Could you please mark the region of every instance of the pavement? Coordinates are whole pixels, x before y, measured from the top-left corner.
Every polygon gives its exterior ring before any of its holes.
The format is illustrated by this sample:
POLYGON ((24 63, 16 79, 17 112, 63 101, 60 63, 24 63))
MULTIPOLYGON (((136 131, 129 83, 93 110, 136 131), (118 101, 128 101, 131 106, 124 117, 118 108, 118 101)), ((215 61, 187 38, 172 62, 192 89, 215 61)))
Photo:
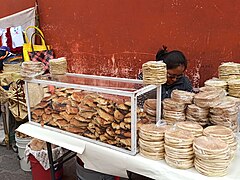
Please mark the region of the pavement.
POLYGON ((23 171, 20 167, 20 163, 17 157, 17 153, 15 153, 12 149, 8 150, 7 149, 5 146, 0 146, 0 176, 2 180, 31 180, 32 178, 31 172, 27 172, 23 171))
MULTIPOLYGON (((0 179, 3 180, 32 180, 32 173, 23 171, 20 166, 20 163, 17 157, 18 154, 11 149, 9 150, 7 150, 6 146, 0 146, 0 179)), ((64 163, 64 175, 62 179, 63 180, 76 180, 75 163, 75 158, 72 159, 68 161, 69 162, 64 163)))

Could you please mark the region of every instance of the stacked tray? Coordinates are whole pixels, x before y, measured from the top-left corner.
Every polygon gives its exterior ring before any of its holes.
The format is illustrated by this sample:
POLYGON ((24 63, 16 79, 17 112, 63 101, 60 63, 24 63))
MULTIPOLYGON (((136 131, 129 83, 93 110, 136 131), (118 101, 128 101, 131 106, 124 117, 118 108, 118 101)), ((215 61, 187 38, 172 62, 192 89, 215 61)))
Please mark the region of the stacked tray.
POLYGON ((232 130, 229 128, 222 126, 216 125, 218 126, 210 126, 204 129, 203 131, 203 135, 218 138, 224 141, 228 144, 231 151, 231 157, 233 158, 236 152, 237 148, 237 141, 235 136, 232 130))
POLYGON ((194 164, 195 167, 198 172, 204 175, 209 176, 222 176, 226 175, 231 161, 230 149, 227 143, 220 139, 214 137, 210 137, 203 136, 196 138, 193 143, 193 147, 195 155, 194 164))
POLYGON ((209 109, 201 108, 195 105, 196 104, 192 104, 187 106, 186 115, 186 120, 196 122, 203 126, 208 124, 208 119, 209 109))
POLYGON ((193 167, 193 164, 194 154, 192 146, 194 137, 190 132, 184 130, 178 129, 170 129, 166 131, 165 132, 165 145, 164 143, 165 151, 165 160, 167 164, 173 167, 181 169, 187 169, 193 167))
POLYGON ((140 154, 144 156, 145 157, 156 160, 159 160, 164 158, 164 134, 166 130, 167 129, 171 127, 166 125, 165 125, 157 127, 155 124, 145 124, 141 126, 139 130, 139 142, 140 154))

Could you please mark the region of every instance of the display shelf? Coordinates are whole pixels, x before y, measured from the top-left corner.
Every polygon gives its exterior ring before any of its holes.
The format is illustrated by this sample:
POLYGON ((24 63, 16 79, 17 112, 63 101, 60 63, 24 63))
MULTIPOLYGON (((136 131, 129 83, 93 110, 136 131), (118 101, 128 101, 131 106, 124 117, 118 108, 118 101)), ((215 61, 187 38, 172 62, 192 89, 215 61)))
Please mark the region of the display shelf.
MULTIPOLYGON (((112 102, 109 106, 113 106, 110 113, 103 108, 110 109, 105 106, 103 107, 95 101, 94 97, 90 99, 96 107, 93 108, 94 114, 92 118, 86 118, 90 121, 88 125, 100 117, 103 119, 105 118, 100 114, 101 112, 110 114, 111 118, 114 117, 110 124, 108 120, 109 126, 100 126, 99 133, 94 136, 93 139, 87 138, 88 128, 81 133, 75 134, 68 132, 66 127, 60 129, 50 126, 48 122, 43 124, 45 125, 41 127, 70 136, 113 149, 133 155, 137 154, 137 121, 139 117, 138 97, 157 88, 157 92, 161 94, 161 88, 154 85, 150 85, 144 86, 142 80, 99 76, 80 74, 74 74, 68 73, 64 75, 48 76, 42 76, 32 79, 25 79, 26 98, 28 109, 29 122, 30 122, 36 125, 43 125, 38 117, 34 119, 32 115, 34 109, 44 110, 45 117, 50 114, 46 114, 45 107, 41 109, 36 104, 35 108, 30 108, 29 83, 38 84, 43 87, 54 86, 58 101, 62 96, 56 93, 56 91, 62 88, 80 90, 86 94, 96 93, 96 95, 112 102), (120 120, 115 118, 115 111, 119 110, 119 105, 125 104, 129 101, 128 110, 130 115, 122 111, 120 112, 125 116, 120 120), (114 129, 112 123, 124 124, 123 129, 114 129), (108 133, 107 128, 115 131, 111 137, 103 133, 108 133), (130 132, 131 136, 122 136, 122 132, 130 132), (122 121, 127 117, 131 118, 129 122, 122 121), (108 140, 101 140, 100 135, 108 138, 108 140), (121 134, 117 134, 117 130, 119 130, 121 134)), ((83 117, 79 109, 79 105, 83 103, 81 100, 77 101, 73 98, 73 94, 69 94, 64 91, 67 103, 71 103, 71 105, 67 104, 72 107, 72 103, 75 103, 78 112, 75 114, 67 114, 67 116, 71 115, 72 119, 66 119, 63 115, 67 105, 54 102, 51 98, 47 103, 53 113, 58 114, 65 120, 67 120, 71 125, 71 120, 74 119, 73 115, 79 116, 83 117), (56 109, 53 105, 54 103, 61 108, 63 108, 63 110, 56 109)), ((157 95, 159 102, 161 102, 161 96, 157 95)), ((160 119, 160 111, 158 111, 158 119, 160 119)), ((84 108, 93 107, 84 105, 84 108)), ((56 118, 53 122, 57 122, 56 118)), ((94 134, 94 130, 90 132, 94 134)), ((79 96, 82 96, 79 91, 79 96)))

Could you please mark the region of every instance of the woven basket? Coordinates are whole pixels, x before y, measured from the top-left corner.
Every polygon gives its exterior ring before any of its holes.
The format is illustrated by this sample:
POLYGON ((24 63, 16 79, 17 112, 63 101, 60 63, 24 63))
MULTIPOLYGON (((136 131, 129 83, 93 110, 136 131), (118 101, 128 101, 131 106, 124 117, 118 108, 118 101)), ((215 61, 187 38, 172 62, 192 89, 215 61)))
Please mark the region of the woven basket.
POLYGON ((7 102, 8 100, 8 95, 6 91, 1 87, 0 88, 0 103, 3 104, 7 102))

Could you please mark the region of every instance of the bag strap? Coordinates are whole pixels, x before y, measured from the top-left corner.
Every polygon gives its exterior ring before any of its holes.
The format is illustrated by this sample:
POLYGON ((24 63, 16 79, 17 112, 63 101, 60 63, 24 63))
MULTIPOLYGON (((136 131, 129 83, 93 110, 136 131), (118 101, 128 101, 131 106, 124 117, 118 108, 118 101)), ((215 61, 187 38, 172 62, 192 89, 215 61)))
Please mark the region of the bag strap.
POLYGON ((33 28, 34 29, 38 31, 36 32, 39 32, 44 38, 44 34, 43 33, 38 27, 34 26, 28 26, 25 30, 24 34, 27 45, 29 42, 29 38, 28 40, 27 32, 28 30, 33 28))
POLYGON ((41 39, 42 46, 43 44, 46 48, 47 51, 48 49, 48 48, 45 42, 45 40, 43 36, 37 32, 36 32, 32 34, 31 39, 31 46, 33 54, 34 52, 34 46, 33 41, 33 37, 35 37, 35 35, 38 35, 41 39))

